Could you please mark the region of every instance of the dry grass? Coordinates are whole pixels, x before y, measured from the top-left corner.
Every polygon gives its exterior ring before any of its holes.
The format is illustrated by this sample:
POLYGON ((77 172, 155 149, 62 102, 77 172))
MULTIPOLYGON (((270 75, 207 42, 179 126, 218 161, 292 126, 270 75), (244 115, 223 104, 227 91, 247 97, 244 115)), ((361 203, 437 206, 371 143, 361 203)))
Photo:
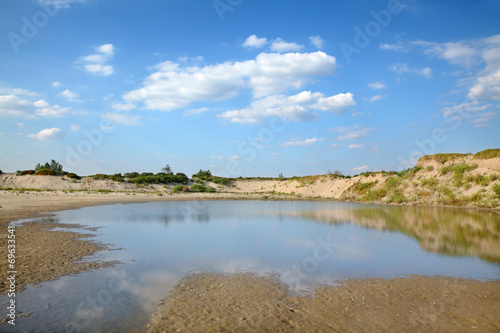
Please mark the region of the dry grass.
POLYGON ((493 158, 500 157, 500 149, 489 149, 478 152, 474 156, 474 158, 481 159, 488 159, 493 158))

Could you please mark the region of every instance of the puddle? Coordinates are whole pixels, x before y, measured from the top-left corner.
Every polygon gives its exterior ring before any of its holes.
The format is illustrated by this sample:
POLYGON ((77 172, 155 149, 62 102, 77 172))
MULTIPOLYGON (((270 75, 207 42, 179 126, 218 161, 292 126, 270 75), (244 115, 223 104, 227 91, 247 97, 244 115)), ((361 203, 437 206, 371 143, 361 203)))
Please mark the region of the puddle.
MULTIPOLYGON (((308 292, 318 284, 334 285, 344 278, 391 277, 413 274, 436 275, 482 279, 500 279, 500 214, 491 212, 429 207, 408 207, 319 202, 204 201, 186 202, 163 202, 101 206, 60 212, 53 218, 57 222, 97 227, 95 240, 119 249, 98 254, 105 260, 117 260, 123 263, 117 266, 66 277, 27 288, 17 296, 18 309, 31 316, 17 319, 16 326, 1 325, 0 330, 8 332, 45 332, 49 331, 84 332, 144 332, 156 304, 167 295, 171 287, 186 274, 201 272, 225 273, 250 272, 259 275, 273 275, 288 286, 292 293, 308 292)), ((1 305, 8 301, 7 296, 1 296, 1 305)))

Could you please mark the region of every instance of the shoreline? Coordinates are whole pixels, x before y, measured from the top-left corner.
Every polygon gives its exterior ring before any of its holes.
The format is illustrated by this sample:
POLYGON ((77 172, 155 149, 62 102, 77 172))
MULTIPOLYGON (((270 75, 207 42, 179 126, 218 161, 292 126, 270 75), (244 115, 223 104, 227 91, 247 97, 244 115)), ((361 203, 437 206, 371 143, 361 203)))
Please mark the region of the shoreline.
MULTIPOLYGON (((235 329, 247 331, 270 326, 270 331, 291 331, 306 327, 313 329, 340 329, 344 331, 354 330, 347 324, 357 327, 356 331, 367 331, 367 326, 357 326, 353 318, 363 318, 364 324, 374 322, 379 330, 390 331, 392 327, 403 328, 399 326, 387 326, 380 318, 392 325, 402 325, 399 316, 390 321, 392 312, 402 307, 416 309, 406 315, 404 323, 424 331, 435 329, 456 330, 456 319, 444 320, 448 326, 442 326, 444 317, 457 311, 479 316, 486 312, 499 313, 500 280, 483 281, 436 276, 413 276, 409 278, 381 279, 374 278, 345 280, 340 287, 320 287, 315 290, 313 300, 292 296, 286 292, 286 286, 271 278, 265 279, 248 274, 221 275, 202 273, 181 279, 170 292, 165 291, 165 299, 152 316, 147 332, 159 332, 168 328, 188 330, 199 330, 205 325, 217 329, 235 329), (196 316, 197 307, 206 306, 185 290, 201 287, 208 288, 214 284, 226 285, 233 282, 239 286, 254 285, 254 290, 242 293, 250 297, 255 294, 262 298, 255 301, 256 308, 251 310, 242 306, 239 311, 230 316, 230 310, 239 305, 241 289, 227 290, 211 300, 210 307, 222 310, 196 316), (353 293, 370 293, 368 286, 375 282, 380 286, 372 296, 371 303, 357 305, 356 312, 340 311, 347 296, 353 293), (469 305, 470 297, 482 304, 479 299, 489 295, 495 300, 486 308, 476 309, 469 305), (281 301, 286 300, 294 304, 296 311, 284 311, 276 307, 276 291, 281 301), (184 322, 166 322, 160 319, 167 313, 173 312, 181 318, 197 317, 184 322), (182 300, 192 302, 191 306, 181 313, 171 299, 175 293, 176 302, 182 300), (322 306, 328 306, 335 314, 337 322, 333 325, 323 314, 322 306), (386 307, 381 317, 379 312, 365 312, 369 309, 386 307), (387 297, 398 299, 398 307, 393 308, 387 297), (271 305, 261 310, 256 305, 262 303, 271 305), (451 289, 451 285, 458 282, 461 289, 451 289), (432 302, 437 300, 442 303, 437 309, 432 302), (444 298, 448 292, 454 293, 452 298, 444 298), (426 296, 415 303, 414 299, 421 295, 426 296), (316 318, 318 322, 311 322, 311 318, 316 318), (204 318, 205 322, 196 319, 204 318), (282 324, 273 325, 276 321, 282 324), (233 299, 228 304, 227 299, 233 299)), ((20 249, 29 247, 32 251, 29 257, 30 263, 19 263, 35 269, 25 272, 23 279, 18 279, 19 292, 27 285, 53 280, 63 276, 106 267, 116 263, 89 262, 84 265, 78 263, 81 259, 110 249, 107 245, 92 242, 92 234, 82 234, 86 226, 76 225, 57 225, 50 222, 39 221, 26 223, 16 228, 16 233, 29 242, 20 245, 20 249), (48 262, 32 254, 45 252, 44 246, 50 243, 53 250, 48 262), (77 232, 67 231, 48 231, 47 228, 53 227, 78 228, 77 232), (37 269, 34 263, 46 269, 37 269)), ((29 218, 50 217, 54 212, 100 205, 166 201, 210 200, 270 200, 265 194, 220 193, 215 194, 195 193, 159 196, 153 193, 139 193, 132 195, 121 193, 66 193, 59 191, 50 192, 16 193, 0 190, 0 223, 3 227, 1 233, 2 247, 6 248, 7 225, 11 222, 29 218)), ((486 332, 499 330, 500 322, 491 319, 477 327, 486 332)), ((279 200, 347 202, 336 200, 287 197, 282 195, 279 200)), ((447 208, 465 208, 477 210, 478 208, 452 206, 447 208)), ((495 209, 478 209, 484 211, 499 211, 495 209)), ((385 204, 389 206, 410 206, 404 205, 385 204)))

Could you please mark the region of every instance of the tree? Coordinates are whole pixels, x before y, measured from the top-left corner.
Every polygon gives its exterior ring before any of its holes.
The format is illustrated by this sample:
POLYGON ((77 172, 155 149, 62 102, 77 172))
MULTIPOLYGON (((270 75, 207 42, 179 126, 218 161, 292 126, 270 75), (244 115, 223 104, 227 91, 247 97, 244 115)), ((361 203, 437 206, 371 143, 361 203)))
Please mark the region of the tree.
POLYGON ((168 165, 166 165, 163 169, 162 167, 162 172, 169 175, 173 175, 173 172, 170 166, 168 165))
POLYGON ((41 170, 44 169, 53 170, 57 175, 64 174, 63 167, 61 164, 56 161, 52 159, 50 163, 48 162, 47 162, 44 164, 43 165, 39 163, 35 166, 35 171, 41 170))

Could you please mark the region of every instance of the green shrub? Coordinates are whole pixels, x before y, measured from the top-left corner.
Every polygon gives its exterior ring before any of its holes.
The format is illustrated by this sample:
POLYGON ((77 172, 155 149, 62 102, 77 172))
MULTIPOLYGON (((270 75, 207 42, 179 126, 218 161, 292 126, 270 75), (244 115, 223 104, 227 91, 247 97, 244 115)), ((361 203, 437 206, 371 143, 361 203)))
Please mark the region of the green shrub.
POLYGON ((500 149, 489 149, 478 152, 474 156, 474 158, 481 159, 487 159, 491 158, 500 157, 500 149))
POLYGON ((361 195, 364 194, 370 189, 378 183, 378 179, 377 181, 365 183, 359 182, 355 183, 351 188, 354 193, 357 193, 361 195))
POLYGON ((422 186, 426 186, 432 189, 436 189, 435 188, 438 183, 438 180, 435 178, 432 177, 428 178, 422 178, 420 181, 420 183, 422 186))
POLYGON ((494 185, 493 185, 492 189, 496 195, 497 198, 500 199, 500 185, 496 184, 494 185))
POLYGON ((56 175, 56 171, 52 169, 41 169, 37 170, 34 174, 35 175, 56 175))
POLYGON ((389 198, 388 202, 401 203, 407 202, 408 201, 401 189, 396 189, 389 198))
POLYGON ((178 173, 175 175, 167 174, 163 173, 159 173, 155 175, 151 173, 143 173, 136 177, 128 180, 137 184, 141 183, 146 184, 161 184, 176 183, 187 184, 189 179, 186 175, 182 173, 178 173))
POLYGON ((68 173, 66 176, 71 179, 77 180, 81 179, 81 177, 74 173, 68 173))
POLYGON ((17 174, 20 175, 33 175, 35 172, 35 170, 26 170, 22 171, 19 173, 17 174))
POLYGON ((388 189, 394 189, 398 187, 401 181, 401 178, 397 176, 393 177, 391 177, 386 179, 385 186, 388 189))
POLYGON ((171 191, 173 192, 171 193, 178 193, 182 191, 184 187, 183 185, 178 185, 174 187, 173 187, 171 191))
POLYGON ((387 189, 383 188, 380 188, 376 189, 370 190, 363 195, 360 200, 366 202, 379 201, 387 195, 387 189))
POLYGON ((207 181, 209 181, 212 176, 211 171, 209 170, 201 170, 200 168, 200 171, 192 176, 194 178, 198 178, 207 181))
POLYGON ((126 178, 134 178, 139 176, 139 173, 137 172, 133 172, 129 173, 125 173, 124 176, 126 178))
POLYGON ((35 175, 36 173, 36 172, 47 169, 49 170, 53 170, 54 171, 54 175, 63 175, 67 173, 63 171, 63 167, 61 164, 54 160, 51 160, 51 163, 47 162, 44 164, 43 165, 39 163, 35 166, 35 175))
POLYGON ((434 170, 434 167, 431 165, 426 167, 426 171, 430 171, 429 172, 434 170))
POLYGON ((199 184, 193 184, 190 189, 191 192, 215 192, 217 191, 213 188, 208 186, 206 186, 199 184))

